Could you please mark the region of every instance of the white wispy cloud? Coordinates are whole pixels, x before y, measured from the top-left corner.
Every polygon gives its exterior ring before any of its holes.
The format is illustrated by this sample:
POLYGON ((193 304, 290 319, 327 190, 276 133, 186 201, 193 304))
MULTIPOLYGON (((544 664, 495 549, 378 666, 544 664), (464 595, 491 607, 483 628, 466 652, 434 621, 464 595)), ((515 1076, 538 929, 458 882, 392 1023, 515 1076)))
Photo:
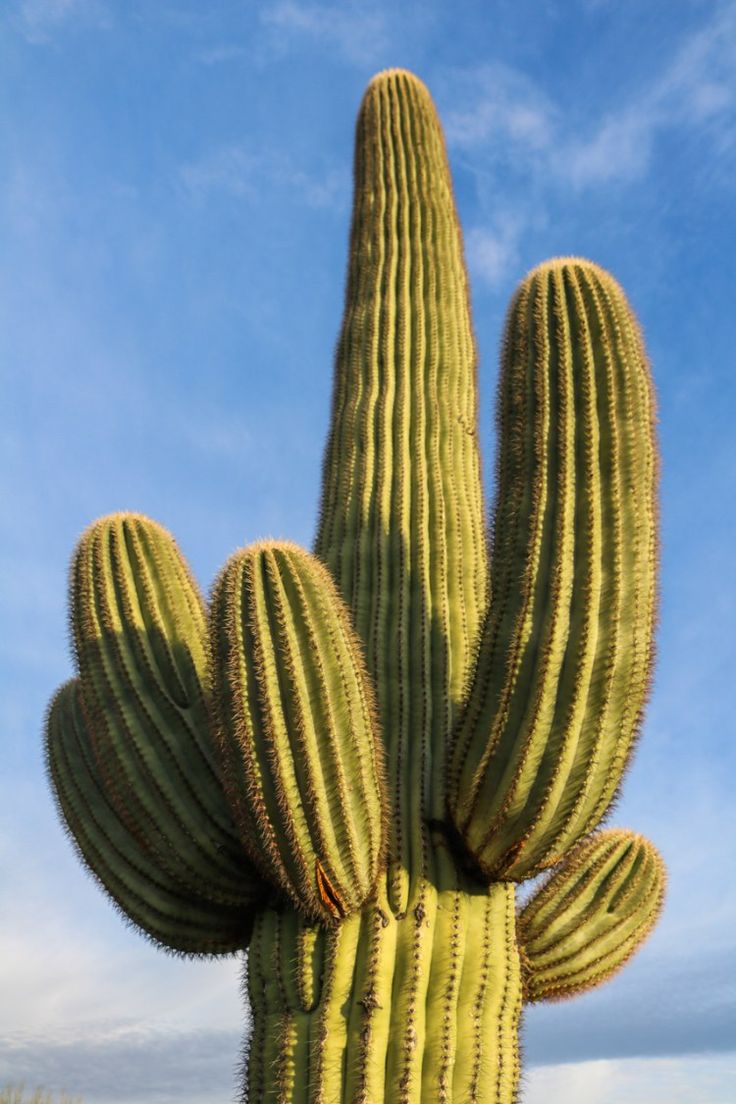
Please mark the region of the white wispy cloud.
POLYGON ((654 130, 654 120, 645 108, 637 108, 620 115, 608 118, 591 138, 583 142, 570 142, 565 157, 555 161, 556 172, 578 186, 602 183, 615 179, 634 179, 645 170, 649 161, 654 130))
POLYGON ((708 1052, 730 1052, 733 1048, 734 984, 731 980, 736 957, 734 946, 708 950, 696 930, 682 927, 680 945, 666 954, 657 953, 659 930, 622 973, 599 988, 568 1002, 533 1005, 525 1015, 525 1054, 531 1064, 545 1064, 557 1061, 574 1063, 600 1059, 671 1057, 708 1052), (682 962, 682 946, 698 945, 697 959, 682 962), (663 1001, 663 986, 668 998, 663 1001))
MULTIPOLYGON (((239 1030, 173 1030, 149 1024, 85 1023, 64 1031, 39 1047, 38 1041, 12 1033, 0 1043, 0 1076, 11 1069, 15 1080, 25 1077, 29 1084, 41 1080, 51 1088, 65 1087, 89 1100, 109 1104, 155 1101, 159 1104, 206 1104, 214 1098, 233 1098, 243 1038, 239 1030)), ((722 1055, 684 1056, 673 1058, 605 1060, 530 1067, 522 1077, 523 1104, 543 1104, 564 1100, 566 1104, 693 1104, 730 1104, 736 1069, 736 1053, 722 1055)))
POLYGON ((524 220, 518 214, 509 214, 504 217, 496 217, 491 227, 473 227, 465 235, 465 246, 468 265, 471 274, 493 288, 499 287, 518 266, 520 237, 524 228, 524 220))
MULTIPOLYGON (((463 157, 462 167, 479 178, 494 179, 497 171, 522 162, 542 168, 548 156, 550 137, 559 125, 557 109, 525 75, 504 64, 491 64, 474 71, 455 74, 453 80, 453 98, 465 105, 443 111, 442 118, 448 144, 463 157), (477 154, 483 150, 482 163, 477 154)), ((498 208, 497 192, 494 187, 494 202, 486 223, 467 228, 464 235, 467 260, 471 275, 492 289, 499 288, 518 268, 521 242, 533 219, 527 210, 498 208)), ((540 219, 538 209, 533 216, 535 223, 540 219)))
POLYGON ((55 32, 76 21, 102 28, 109 27, 111 19, 110 13, 103 0, 19 0, 14 13, 16 25, 27 41, 33 44, 42 44, 50 40, 55 32))
POLYGON ((367 3, 321 4, 300 3, 295 0, 281 0, 265 7, 261 14, 261 23, 280 34, 284 42, 290 38, 308 38, 338 51, 345 59, 358 64, 369 63, 385 48, 388 38, 385 14, 367 3))
POLYGON ((609 1061, 597 1061, 577 1064, 542 1067, 532 1071, 526 1079, 526 1089, 524 1096, 526 1104, 541 1103, 558 1098, 563 1099, 569 1104, 612 1104, 611 1089, 611 1080, 616 1068, 616 1063, 609 1061))
POLYGON ((157 1023, 186 1032, 205 1024, 220 1031, 239 1029, 243 1015, 239 991, 240 961, 235 957, 204 961, 182 961, 159 951, 136 932, 125 929, 111 901, 79 863, 71 845, 62 831, 50 791, 44 780, 27 782, 18 777, 4 790, 0 826, 0 945, 0 992, 13 994, 12 1002, 0 1001, 0 1039, 29 1047, 41 1037, 61 1045, 69 1037, 77 1038, 84 1029, 92 1040, 104 1041, 111 1031, 119 1031, 131 1024, 155 1027, 157 1023), (90 1023, 97 1023, 98 1028, 88 1032, 90 1023))
POLYGON ((534 151, 544 151, 549 148, 552 136, 559 124, 555 107, 525 74, 507 65, 495 63, 453 75, 454 98, 467 101, 465 105, 443 113, 443 122, 448 143, 463 148, 469 148, 492 142, 499 157, 509 156, 520 151, 528 156, 534 151))
POLYGON ((125 927, 103 892, 84 874, 60 828, 47 786, 15 778, 12 786, 3 788, 0 829, 0 991, 13 997, 0 1002, 0 1083, 44 1084, 53 1091, 67 1090, 89 1102, 184 1101, 191 1104, 233 1097, 238 1056, 248 1021, 241 994, 242 961, 236 957, 203 961, 184 961, 165 954, 125 927))
POLYGON ((270 193, 274 187, 282 189, 295 201, 314 208, 325 208, 345 203, 349 192, 349 181, 345 170, 330 168, 321 177, 317 177, 300 168, 287 155, 251 150, 245 144, 233 143, 215 149, 183 166, 180 171, 180 178, 188 193, 201 200, 211 193, 223 193, 254 202, 260 197, 270 193))
POLYGON ((505 66, 486 66, 460 76, 457 85, 460 97, 471 102, 446 114, 448 141, 456 147, 470 149, 493 143, 495 160, 505 159, 533 171, 542 172, 579 188, 619 181, 627 182, 640 178, 649 168, 655 143, 662 134, 676 128, 689 129, 723 146, 736 127, 736 3, 724 4, 705 26, 687 38, 675 55, 622 105, 607 111, 587 133, 577 134, 560 109, 524 74, 505 66))
POLYGON ((736 4, 728 3, 711 22, 690 37, 660 74, 642 90, 635 102, 607 116, 589 139, 570 143, 556 167, 576 185, 585 185, 617 179, 634 179, 642 175, 650 163, 654 144, 661 133, 674 128, 685 127, 708 133, 724 123, 733 125, 736 91, 733 75, 736 68, 736 4))
POLYGON ((538 1067, 525 1076, 524 1104, 547 1104, 551 1101, 563 1101, 567 1104, 691 1104, 696 1100, 701 1104, 727 1104, 732 1099, 733 1085, 736 1079, 736 1054, 719 1056, 591 1062, 538 1067))

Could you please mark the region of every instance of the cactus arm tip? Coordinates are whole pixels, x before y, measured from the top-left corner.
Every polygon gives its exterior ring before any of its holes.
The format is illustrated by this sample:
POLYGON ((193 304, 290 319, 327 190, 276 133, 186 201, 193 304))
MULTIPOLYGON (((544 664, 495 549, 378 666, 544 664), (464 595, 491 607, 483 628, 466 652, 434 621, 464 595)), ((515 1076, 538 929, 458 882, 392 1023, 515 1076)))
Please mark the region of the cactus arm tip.
POLYGON ((522 956, 526 1001, 559 1000, 577 995, 602 984, 621 970, 649 936, 662 912, 667 880, 665 863, 656 848, 645 837, 630 831, 610 829, 598 832, 582 842, 550 873, 519 913, 517 929, 522 956))

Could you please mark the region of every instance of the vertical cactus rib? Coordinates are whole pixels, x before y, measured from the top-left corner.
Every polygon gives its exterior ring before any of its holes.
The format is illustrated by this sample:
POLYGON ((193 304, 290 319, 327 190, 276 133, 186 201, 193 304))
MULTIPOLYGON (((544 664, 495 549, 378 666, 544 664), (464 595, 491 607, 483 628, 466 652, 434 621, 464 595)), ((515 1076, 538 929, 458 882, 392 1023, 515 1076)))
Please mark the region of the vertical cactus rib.
POLYGON ((467 282, 442 133, 428 92, 414 76, 394 69, 376 77, 367 90, 359 116, 356 135, 355 192, 345 313, 336 359, 332 425, 324 462, 322 508, 315 550, 330 568, 352 613, 376 685, 388 754, 389 786, 394 809, 391 851, 400 885, 398 907, 407 907, 406 871, 427 871, 425 818, 443 816, 445 747, 454 709, 460 698, 486 598, 487 572, 477 438, 476 355, 469 314, 467 282))
POLYGON ((518 1079, 518 1029, 522 996, 519 958, 516 943, 515 887, 511 882, 468 893, 469 882, 461 877, 459 886, 440 895, 430 886, 426 916, 418 918, 411 913, 398 920, 387 912, 385 890, 379 891, 376 903, 323 932, 324 959, 319 1000, 311 1010, 298 1004, 298 983, 279 942, 288 940, 290 928, 283 915, 272 912, 257 920, 249 953, 249 987, 259 1015, 264 1011, 268 1034, 254 1038, 251 1054, 250 1099, 266 1102, 307 1101, 311 1104, 371 1104, 375 1101, 449 1104, 468 1100, 484 1104, 511 1104, 518 1079), (427 926, 433 948, 430 971, 432 979, 412 1020, 407 1022, 401 979, 412 971, 417 921, 427 926), (456 932, 452 955, 440 938, 443 930, 438 925, 445 909, 456 932), (292 1063, 303 1072, 300 1083, 279 1082, 276 1072, 288 1070, 292 1063), (439 1031, 448 1040, 449 1050, 432 1044, 439 1031), (443 1027, 448 1018, 448 993, 452 1028, 443 1027))
POLYGON ((379 892, 375 906, 362 916, 362 929, 357 945, 354 979, 351 992, 352 1004, 347 1022, 345 1098, 366 1104, 373 1100, 383 1100, 387 1093, 387 1064, 386 1057, 394 1023, 393 995, 392 990, 395 971, 398 928, 389 920, 385 892, 379 892))
POLYGON ((383 860, 387 830, 383 752, 377 730, 373 698, 357 640, 330 574, 314 557, 288 542, 263 543, 238 552, 227 564, 214 587, 212 606, 214 665, 221 748, 226 765, 226 780, 244 844, 253 858, 308 915, 333 921, 360 907, 374 885, 383 860))
POLYGON ((414 905, 402 920, 402 937, 397 943, 392 999, 392 1013, 394 1025, 389 1044, 387 1063, 387 1082, 393 1085, 398 1104, 412 1104, 421 1100, 422 1072, 426 1050, 427 1000, 432 961, 433 941, 437 905, 436 894, 425 883, 414 905))
POLYGON ((514 886, 500 883, 489 888, 487 895, 470 895, 468 899, 468 918, 464 928, 466 934, 459 994, 452 1095, 448 1098, 453 1101, 487 1101, 499 1104, 512 1100, 517 1082, 514 1065, 519 1021, 521 984, 519 963, 515 942, 514 886))
POLYGON ((66 826, 83 861, 128 920, 148 936, 167 949, 186 954, 224 954, 243 949, 247 945, 256 908, 263 905, 266 895, 264 886, 242 861, 240 872, 240 900, 231 906, 212 900, 211 895, 194 892, 185 881, 160 866, 153 855, 126 828, 110 802, 98 771, 80 702, 80 686, 76 680, 64 685, 56 694, 49 709, 46 733, 46 753, 48 770, 66 826))
POLYGON ((72 565, 71 616, 83 705, 96 760, 109 800, 132 835, 149 849, 164 868, 186 881, 195 893, 210 893, 213 899, 233 904, 241 900, 239 883, 244 857, 221 786, 208 724, 205 622, 201 599, 171 536, 158 525, 138 515, 118 514, 97 521, 80 540, 72 565))
POLYGON ((518 918, 519 939, 524 951, 526 1000, 533 1001, 567 998, 594 987, 618 972, 639 948, 654 926, 662 907, 666 882, 665 868, 660 855, 650 842, 632 832, 609 830, 597 834, 579 844, 528 901, 518 918))
POLYGON ((273 919, 273 911, 263 911, 256 917, 248 953, 244 985, 253 1021, 249 1050, 244 1055, 244 1065, 246 1069, 247 1099, 254 1104, 264 1104, 267 1085, 267 1070, 270 1077, 267 1053, 271 1039, 269 1033, 270 1022, 269 995, 270 982, 266 972, 264 941, 262 931, 273 919))
POLYGON ((479 867, 487 874, 519 879, 547 865, 599 822, 618 787, 637 729, 650 678, 655 596, 656 534, 653 396, 640 334, 621 290, 611 277, 591 263, 573 259, 550 262, 533 271, 520 288, 509 313, 502 369, 498 485, 492 561, 494 585, 472 688, 450 752, 449 806, 456 828, 479 867))
POLYGON ((454 886, 439 892, 432 960, 427 995, 427 1033, 425 1043, 425 1054, 433 1056, 434 1061, 424 1061, 422 1073, 422 1087, 423 1099, 436 1099, 442 1104, 452 1100, 452 1078, 459 1026, 458 1006, 465 945, 467 902, 456 877, 454 886))

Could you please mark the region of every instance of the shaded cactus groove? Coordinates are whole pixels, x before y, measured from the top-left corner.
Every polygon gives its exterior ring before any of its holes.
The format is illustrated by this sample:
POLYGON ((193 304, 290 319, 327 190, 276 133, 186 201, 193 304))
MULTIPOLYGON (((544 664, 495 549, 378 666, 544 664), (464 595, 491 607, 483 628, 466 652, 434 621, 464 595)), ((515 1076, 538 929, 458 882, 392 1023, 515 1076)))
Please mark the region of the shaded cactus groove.
POLYGON ((477 436, 476 358, 462 245, 441 128, 425 86, 409 73, 391 69, 370 82, 357 123, 354 203, 345 312, 336 358, 333 404, 315 554, 281 541, 260 542, 233 555, 215 582, 208 611, 171 536, 153 521, 129 513, 102 518, 83 535, 74 558, 70 598, 77 676, 54 696, 47 719, 46 750, 50 777, 64 821, 81 857, 129 921, 162 946, 187 955, 248 951, 248 991, 253 1017, 245 1093, 254 1104, 508 1104, 518 1098, 520 1017, 524 1003, 572 996, 606 980, 628 960, 652 928, 661 908, 666 873, 655 847, 634 833, 599 827, 617 791, 641 723, 653 659, 657 522, 653 392, 641 335, 621 289, 609 274, 584 259, 557 259, 538 266, 519 286, 508 312, 499 386, 497 489, 489 553, 477 436), (515 885, 543 871, 547 875, 519 912, 515 885))

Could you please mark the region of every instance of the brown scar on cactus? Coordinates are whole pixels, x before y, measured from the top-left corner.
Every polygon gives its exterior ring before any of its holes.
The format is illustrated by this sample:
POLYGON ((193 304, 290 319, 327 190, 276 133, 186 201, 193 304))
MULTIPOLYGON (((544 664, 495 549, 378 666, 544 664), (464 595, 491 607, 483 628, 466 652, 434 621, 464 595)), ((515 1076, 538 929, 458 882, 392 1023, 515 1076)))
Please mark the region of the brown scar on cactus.
POLYGON ((316 861, 315 873, 318 892, 323 903, 328 910, 338 919, 342 919, 347 915, 347 911, 337 891, 330 881, 324 868, 319 860, 316 861))
POLYGON ((658 470, 653 389, 641 333, 621 287, 602 267, 577 257, 548 260, 523 278, 510 304, 501 356, 495 501, 489 540, 481 482, 476 355, 463 250, 441 125, 428 91, 416 76, 395 68, 373 78, 357 120, 348 275, 314 552, 287 541, 259 541, 228 559, 206 604, 171 534, 140 514, 115 514, 92 523, 73 556, 70 603, 77 675, 53 697, 45 725, 48 773, 65 827, 82 860, 129 922, 165 949, 190 956, 247 952, 247 983, 253 1023, 243 1093, 250 1104, 511 1104, 518 1099, 520 1016, 525 1003, 571 997, 607 980, 625 964, 656 924, 667 876, 654 846, 633 832, 601 828, 631 757, 651 680, 656 599, 658 470), (517 912, 516 887, 546 870, 531 899, 517 912))

